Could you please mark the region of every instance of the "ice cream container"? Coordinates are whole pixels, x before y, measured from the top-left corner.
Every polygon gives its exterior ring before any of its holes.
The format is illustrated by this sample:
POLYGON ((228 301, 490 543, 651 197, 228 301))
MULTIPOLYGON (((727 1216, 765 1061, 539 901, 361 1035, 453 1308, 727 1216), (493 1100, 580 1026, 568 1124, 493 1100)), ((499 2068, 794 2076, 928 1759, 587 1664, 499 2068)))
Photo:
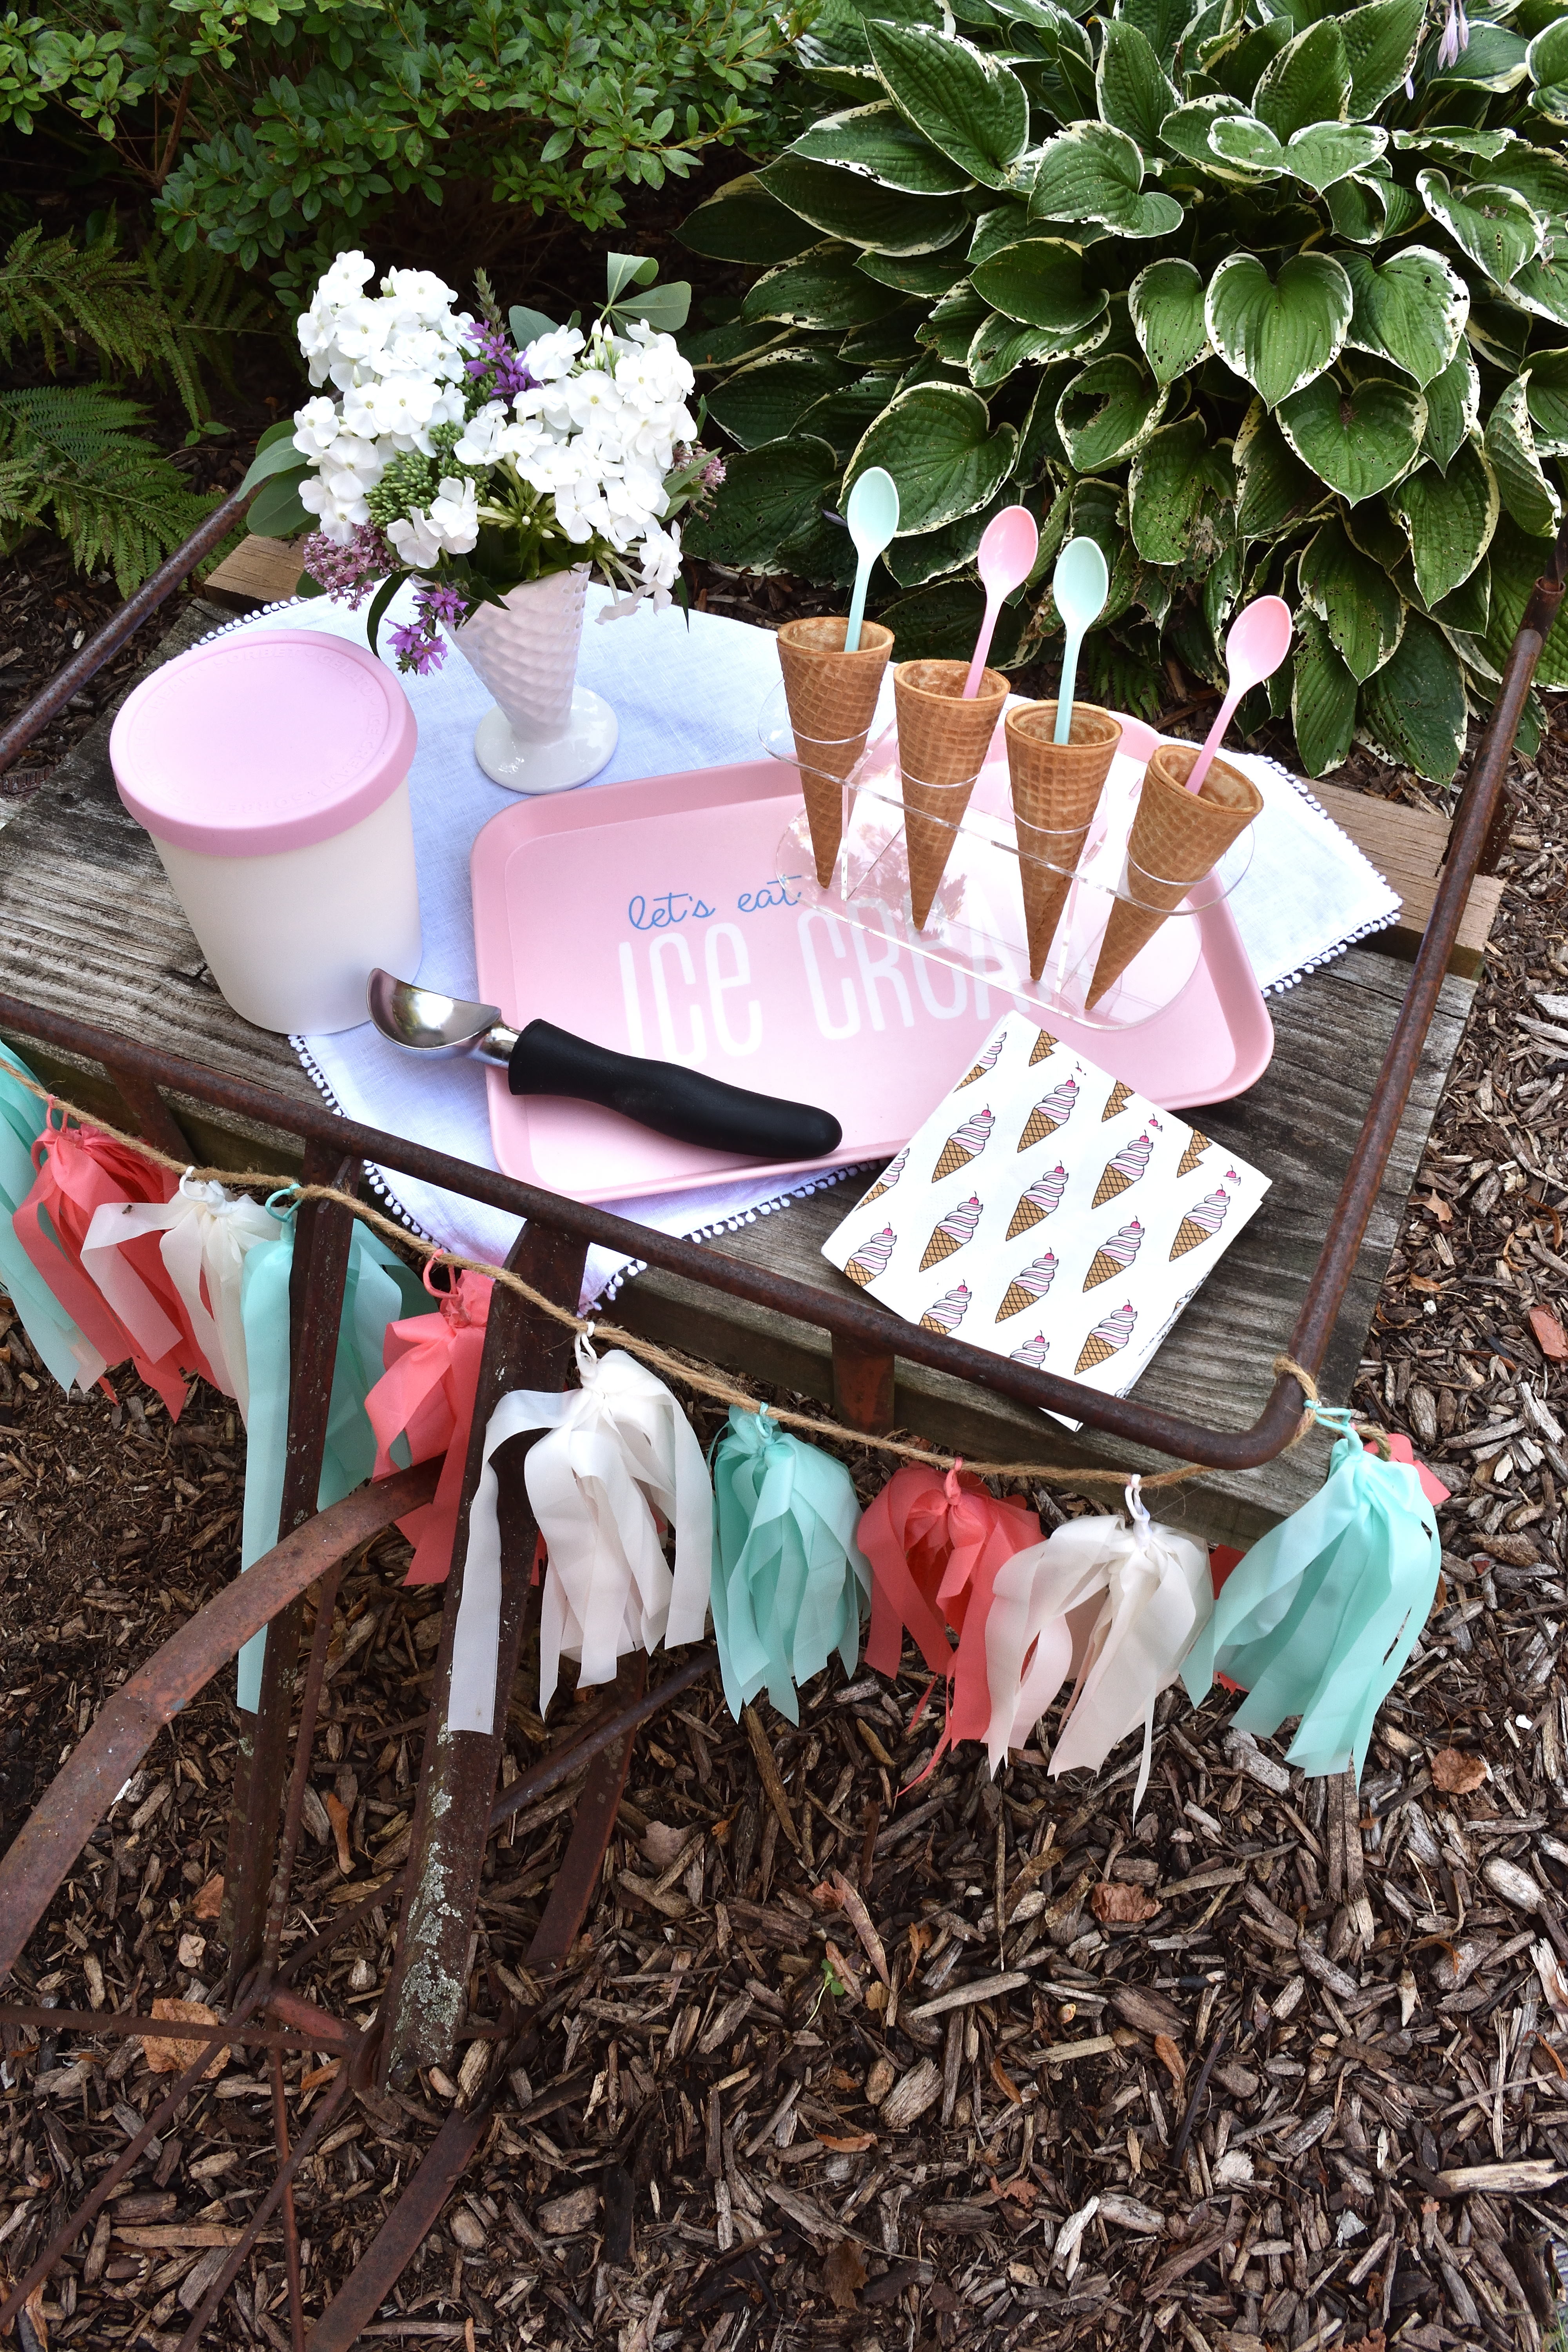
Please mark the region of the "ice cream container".
POLYGON ((121 801, 151 835, 221 992, 242 1017, 268 1031, 331 1033, 363 1023, 367 976, 374 966, 415 973, 422 948, 407 774, 418 738, 415 716, 394 674, 364 648, 314 630, 234 631, 174 658, 139 684, 118 714, 110 737, 110 759, 121 801))

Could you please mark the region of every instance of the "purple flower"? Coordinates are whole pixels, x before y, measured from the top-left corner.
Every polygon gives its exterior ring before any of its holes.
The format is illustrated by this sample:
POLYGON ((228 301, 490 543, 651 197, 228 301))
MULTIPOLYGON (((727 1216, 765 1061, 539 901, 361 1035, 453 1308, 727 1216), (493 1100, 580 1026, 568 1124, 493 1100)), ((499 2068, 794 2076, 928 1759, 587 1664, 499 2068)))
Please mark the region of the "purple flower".
POLYGON ((447 583, 425 583, 416 593, 419 609, 432 628, 439 623, 455 629, 466 619, 469 608, 468 601, 458 589, 447 583))
POLYGON ((390 633, 390 642, 396 656, 399 670, 412 670, 422 677, 439 667, 445 660, 447 648, 443 640, 428 632, 421 619, 410 624, 400 625, 390 633))
POLYGON ((520 392, 533 387, 534 382, 524 358, 504 336, 485 325, 475 329, 473 340, 479 353, 466 362, 467 373, 477 381, 492 375, 489 390, 493 397, 509 400, 520 392))
POLYGON ((726 468, 722 457, 715 456, 710 458, 699 477, 704 490, 714 491, 722 484, 726 477, 726 468))
POLYGON ((357 610, 378 581, 396 567, 396 559, 375 524, 357 526, 347 544, 339 544, 321 533, 313 533, 306 540, 302 552, 302 569, 335 601, 346 603, 351 610, 357 610))
POLYGON ((1468 47, 1469 28, 1462 0, 1449 0, 1438 52, 1438 69, 1445 70, 1455 64, 1459 57, 1468 47))

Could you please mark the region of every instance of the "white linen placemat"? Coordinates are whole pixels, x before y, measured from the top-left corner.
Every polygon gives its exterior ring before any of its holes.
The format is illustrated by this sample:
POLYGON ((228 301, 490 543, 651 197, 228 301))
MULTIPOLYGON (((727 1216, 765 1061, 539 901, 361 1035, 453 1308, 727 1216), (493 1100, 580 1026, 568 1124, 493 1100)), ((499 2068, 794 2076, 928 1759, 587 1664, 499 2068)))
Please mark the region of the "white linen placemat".
MULTIPOLYGON (((616 755, 594 783, 623 782, 759 757, 758 715, 779 679, 778 656, 771 632, 708 614, 641 608, 626 619, 598 623, 609 592, 592 588, 578 677, 613 704, 621 729, 616 755)), ((1395 917, 1401 902, 1356 846, 1324 814, 1304 785, 1269 760, 1239 758, 1264 794, 1250 868, 1231 903, 1263 991, 1275 993, 1395 917)), ((419 743, 410 778, 424 944, 419 980, 460 998, 479 995, 469 880, 469 849, 479 829, 515 798, 484 776, 472 753, 472 735, 491 698, 455 650, 436 673, 402 677, 419 725, 419 743)), ((417 1066, 367 1024, 349 1032, 292 1039, 305 1067, 332 1106, 355 1119, 493 1170, 485 1076, 477 1062, 417 1066)), ((617 1214, 661 1232, 694 1237, 735 1226, 859 1171, 823 1171, 786 1185, 741 1177, 710 1188, 612 1204, 617 1214)), ((515 1219, 388 1171, 372 1170, 372 1181, 410 1223, 463 1254, 499 1264, 516 1238, 515 1219)), ((319 597, 272 607, 235 625, 319 629, 365 644, 365 616, 319 597)), ((595 1248, 589 1256, 584 1299, 595 1298, 633 1262, 595 1248)), ((405 586, 384 619, 380 642, 412 611, 412 590, 405 586)), ((877 723, 891 718, 889 681, 877 723)))

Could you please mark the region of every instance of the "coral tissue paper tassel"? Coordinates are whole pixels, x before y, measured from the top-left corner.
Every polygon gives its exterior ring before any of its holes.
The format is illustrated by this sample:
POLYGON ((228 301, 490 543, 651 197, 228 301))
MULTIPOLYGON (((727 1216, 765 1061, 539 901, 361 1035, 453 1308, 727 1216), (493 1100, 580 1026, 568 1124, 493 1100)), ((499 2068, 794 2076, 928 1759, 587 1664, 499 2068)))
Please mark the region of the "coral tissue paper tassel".
POLYGON ((392 1448, 402 1438, 409 1465, 446 1456, 434 1501, 399 1520, 398 1527, 416 1549, 405 1582, 410 1586, 444 1580, 450 1570, 461 1490, 493 1286, 491 1278, 464 1270, 448 1294, 430 1293, 439 1309, 387 1325, 384 1345, 385 1370, 364 1401, 376 1440, 375 1478, 389 1476, 397 1466, 392 1448))
POLYGON ((1040 1542, 1038 1515, 1014 1501, 997 1501, 977 1480, 955 1468, 945 1475, 913 1465, 899 1471, 866 1511, 857 1532, 872 1571, 871 1624, 866 1649, 867 1663, 883 1674, 896 1676, 906 1627, 932 1671, 949 1680, 951 1702, 949 1720, 935 1754, 958 1738, 986 1739, 993 1712, 988 1685, 984 1631, 998 1575, 1017 1553, 1040 1542), (948 1637, 948 1628, 959 1636, 956 1654, 948 1637))
POLYGON ((81 1253, 82 1265, 130 1329, 138 1331, 138 1318, 154 1304, 124 1254, 127 1244, 162 1234, 157 1252, 179 1298, 184 1318, 213 1384, 237 1402, 242 1422, 248 1422, 249 1394, 241 1302, 244 1260, 250 1250, 276 1235, 276 1223, 261 1204, 244 1195, 231 1195, 216 1182, 194 1182, 188 1171, 168 1202, 105 1202, 95 1210, 81 1253))
POLYGON ((680 1405, 666 1386, 621 1350, 599 1358, 585 1336, 575 1345, 581 1388, 559 1392, 517 1391, 502 1399, 487 1423, 481 1477, 472 1504, 452 1664, 448 1727, 488 1733, 493 1728, 500 1589, 500 1558, 495 1451, 509 1439, 533 1430, 544 1433, 527 1453, 524 1475, 531 1505, 549 1551, 541 1616, 541 1713, 554 1696, 562 1657, 579 1662, 579 1688, 611 1681, 623 1654, 700 1640, 705 1629, 711 1581, 713 1496, 700 1448, 680 1405), (655 1512, 673 1528, 676 1544, 673 1577, 665 1559, 655 1512))
POLYGON ((174 1419, 185 1402, 184 1373, 206 1373, 209 1370, 186 1320, 179 1295, 158 1254, 156 1239, 146 1234, 116 1256, 113 1299, 107 1296, 80 1256, 96 1212, 104 1203, 167 1202, 176 1180, 140 1155, 93 1128, 56 1125, 54 1108, 33 1147, 36 1181, 14 1216, 14 1230, 34 1267, 111 1366, 131 1356, 141 1378, 158 1393, 174 1419))

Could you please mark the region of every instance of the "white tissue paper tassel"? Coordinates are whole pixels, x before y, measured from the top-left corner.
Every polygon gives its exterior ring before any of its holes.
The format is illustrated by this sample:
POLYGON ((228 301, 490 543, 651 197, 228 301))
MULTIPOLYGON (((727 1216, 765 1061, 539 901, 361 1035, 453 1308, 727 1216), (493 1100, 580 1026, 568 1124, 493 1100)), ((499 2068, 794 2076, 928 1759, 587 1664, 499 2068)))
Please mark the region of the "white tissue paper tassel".
POLYGON ((1190 1538, 1152 1523, 1133 1479, 1126 1493, 1131 1525, 1117 1516, 1071 1519, 1040 1544, 1015 1556, 999 1573, 987 1635, 988 1680, 994 1706, 988 1745, 994 1769, 1008 1744, 1020 1744, 1063 1677, 1058 1664, 1069 1636, 1076 1689, 1048 1768, 1054 1776, 1077 1768, 1098 1769, 1119 1741, 1142 1724, 1143 1749, 1133 1800, 1136 1813, 1149 1778, 1154 1700, 1175 1678, 1184 1656, 1214 1607, 1207 1552, 1190 1538), (1031 1640, 1037 1641, 1035 1661, 1020 1686, 1019 1669, 1031 1640))
POLYGON ((489 1734, 494 1721, 500 1584, 497 1477, 490 1458, 505 1441, 533 1429, 547 1433, 529 1450, 525 1468, 527 1492, 549 1552, 541 1621, 541 1713, 554 1696, 562 1656, 577 1661, 582 1687, 611 1681, 623 1654, 700 1641, 705 1631, 711 1580, 713 1503, 707 1465, 684 1411, 668 1387, 621 1350, 598 1358, 585 1337, 575 1345, 582 1387, 560 1392, 513 1392, 497 1405, 486 1430, 482 1475, 470 1509, 461 1600, 454 1635, 448 1727, 489 1734), (673 1578, 664 1557, 655 1511, 675 1530, 676 1549, 673 1578))
POLYGON ((144 1351, 155 1358, 164 1355, 181 1338, 120 1246, 148 1233, 163 1232, 159 1253, 189 1316, 192 1332, 218 1387, 236 1401, 242 1422, 248 1420, 248 1385, 240 1300, 244 1258, 251 1247, 277 1237, 277 1223, 261 1204, 245 1195, 231 1195, 216 1182, 195 1182, 187 1171, 168 1203, 108 1202, 98 1207, 81 1253, 83 1267, 144 1351))

